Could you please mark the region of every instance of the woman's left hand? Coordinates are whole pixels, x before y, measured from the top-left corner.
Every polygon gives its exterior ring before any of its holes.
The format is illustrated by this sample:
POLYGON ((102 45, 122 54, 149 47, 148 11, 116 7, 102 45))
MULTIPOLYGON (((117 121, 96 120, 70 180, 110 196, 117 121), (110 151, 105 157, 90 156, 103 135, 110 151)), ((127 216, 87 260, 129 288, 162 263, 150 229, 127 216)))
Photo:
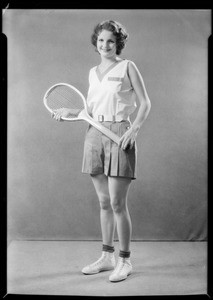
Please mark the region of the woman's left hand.
POLYGON ((123 150, 130 149, 128 148, 132 149, 136 140, 137 135, 138 133, 138 129, 134 128, 135 127, 130 127, 124 134, 121 138, 120 141, 119 145, 123 150))

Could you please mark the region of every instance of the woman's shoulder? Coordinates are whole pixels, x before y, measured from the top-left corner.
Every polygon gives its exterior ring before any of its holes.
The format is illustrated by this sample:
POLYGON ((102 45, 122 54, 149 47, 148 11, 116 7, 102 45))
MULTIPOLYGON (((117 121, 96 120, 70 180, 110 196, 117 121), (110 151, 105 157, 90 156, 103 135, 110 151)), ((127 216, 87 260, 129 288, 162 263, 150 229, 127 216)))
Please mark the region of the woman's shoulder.
POLYGON ((89 70, 89 74, 94 73, 92 72, 96 72, 95 71, 97 67, 98 66, 93 66, 95 67, 91 67, 89 70))
POLYGON ((128 72, 130 70, 134 71, 138 71, 138 68, 136 64, 134 64, 136 63, 131 60, 127 60, 128 62, 127 61, 127 66, 128 72))
POLYGON ((97 67, 98 66, 94 66, 90 68, 89 72, 94 71, 97 67))
POLYGON ((134 62, 132 60, 125 58, 120 58, 121 61, 128 63, 129 62, 134 62))
POLYGON ((129 65, 134 65, 135 67, 135 63, 131 60, 129 59, 125 59, 126 63, 129 65))
POLYGON ((132 60, 128 59, 123 59, 123 62, 127 65, 128 69, 129 67, 132 68, 136 68, 136 65, 132 60))
POLYGON ((89 77, 90 77, 94 74, 97 67, 98 66, 95 66, 89 69, 89 77))

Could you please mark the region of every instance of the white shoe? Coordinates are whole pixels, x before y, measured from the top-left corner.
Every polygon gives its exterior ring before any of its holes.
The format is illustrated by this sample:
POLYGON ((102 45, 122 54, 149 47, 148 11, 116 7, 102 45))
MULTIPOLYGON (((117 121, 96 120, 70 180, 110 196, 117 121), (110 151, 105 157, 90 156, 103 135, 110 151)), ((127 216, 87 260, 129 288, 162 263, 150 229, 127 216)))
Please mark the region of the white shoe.
POLYGON ((94 274, 98 273, 102 271, 106 271, 114 269, 116 264, 115 260, 114 253, 106 252, 107 251, 102 251, 102 256, 95 262, 87 266, 82 269, 82 273, 87 274, 94 274))
POLYGON ((115 282, 123 280, 127 278, 127 276, 131 274, 132 272, 132 265, 129 258, 124 258, 120 257, 119 256, 117 265, 116 267, 112 273, 109 277, 109 279, 111 282, 115 282))

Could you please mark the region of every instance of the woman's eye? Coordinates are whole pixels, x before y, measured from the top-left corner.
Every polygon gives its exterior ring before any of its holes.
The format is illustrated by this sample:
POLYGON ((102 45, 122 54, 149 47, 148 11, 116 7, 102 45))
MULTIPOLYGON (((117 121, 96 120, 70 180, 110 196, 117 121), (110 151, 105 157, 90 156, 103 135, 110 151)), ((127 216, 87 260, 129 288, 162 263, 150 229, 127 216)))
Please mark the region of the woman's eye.
MULTIPOLYGON (((116 42, 112 40, 107 40, 106 43, 109 43, 114 44, 116 42)), ((98 38, 98 42, 104 42, 104 40, 100 38, 99 40, 98 38)))

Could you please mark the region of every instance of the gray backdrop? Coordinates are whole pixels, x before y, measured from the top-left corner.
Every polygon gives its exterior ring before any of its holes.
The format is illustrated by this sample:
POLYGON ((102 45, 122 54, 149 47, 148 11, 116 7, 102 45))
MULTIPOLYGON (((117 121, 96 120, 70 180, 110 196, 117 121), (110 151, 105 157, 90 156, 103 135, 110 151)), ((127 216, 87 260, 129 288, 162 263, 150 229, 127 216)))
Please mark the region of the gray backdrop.
POLYGON ((205 240, 207 233, 206 219, 207 215, 207 40, 210 34, 210 10, 205 10, 12 10, 8 9, 3 16, 3 31, 8 37, 8 239, 101 239, 99 219, 99 204, 89 175, 81 174, 84 135, 87 127, 85 122, 73 123, 59 123, 51 119, 42 102, 45 91, 52 85, 58 82, 72 83, 86 95, 88 87, 88 73, 90 68, 99 63, 99 57, 90 43, 90 36, 95 24, 106 19, 114 19, 124 24, 131 36, 121 57, 135 61, 142 74, 152 105, 151 112, 138 137, 138 179, 130 186, 129 205, 133 226, 133 239, 148 240, 205 240))

